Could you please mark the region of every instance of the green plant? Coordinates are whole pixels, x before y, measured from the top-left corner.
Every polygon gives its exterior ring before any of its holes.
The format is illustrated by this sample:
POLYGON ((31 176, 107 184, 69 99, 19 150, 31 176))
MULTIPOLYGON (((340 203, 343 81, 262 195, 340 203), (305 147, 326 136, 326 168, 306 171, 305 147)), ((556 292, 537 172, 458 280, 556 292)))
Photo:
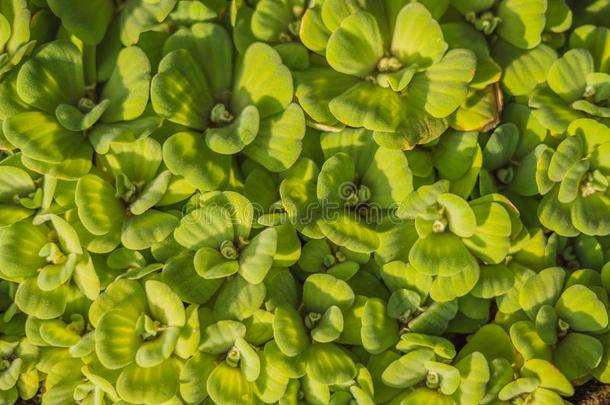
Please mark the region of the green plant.
POLYGON ((581 386, 594 382, 610 384, 610 49, 608 0, 6 0, 0 0, 0 403, 195 405, 322 404, 337 405, 566 405, 581 386))

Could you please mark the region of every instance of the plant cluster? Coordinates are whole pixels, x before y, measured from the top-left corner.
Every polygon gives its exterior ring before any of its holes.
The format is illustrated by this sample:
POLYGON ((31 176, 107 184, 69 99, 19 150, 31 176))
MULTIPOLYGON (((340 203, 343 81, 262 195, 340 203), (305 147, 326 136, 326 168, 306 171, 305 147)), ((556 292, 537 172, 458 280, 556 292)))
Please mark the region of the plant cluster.
POLYGON ((0 0, 0 405, 32 401, 46 405, 84 404, 353 405, 566 405, 577 387, 593 380, 610 382, 610 0, 0 0))

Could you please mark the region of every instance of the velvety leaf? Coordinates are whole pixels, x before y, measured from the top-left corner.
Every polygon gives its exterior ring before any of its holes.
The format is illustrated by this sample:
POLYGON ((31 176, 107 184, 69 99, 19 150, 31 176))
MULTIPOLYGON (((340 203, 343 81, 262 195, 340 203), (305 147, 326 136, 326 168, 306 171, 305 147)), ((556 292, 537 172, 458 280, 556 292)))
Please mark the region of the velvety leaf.
POLYGON ((169 359, 164 362, 156 366, 148 368, 142 368, 134 364, 130 365, 122 372, 117 381, 116 388, 119 395, 125 400, 134 403, 161 403, 166 401, 173 397, 178 390, 179 374, 179 369, 174 359, 169 359))
POLYGON ((355 76, 364 77, 372 72, 383 55, 383 41, 377 21, 372 14, 363 11, 351 15, 343 20, 339 28, 330 35, 326 48, 326 55, 329 65, 339 72, 355 76))
POLYGON ((84 76, 81 51, 73 44, 64 40, 58 40, 47 44, 32 58, 27 61, 19 72, 17 83, 19 95, 25 102, 34 107, 51 114, 55 113, 55 108, 61 104, 75 105, 80 98, 84 96, 84 76))
POLYGON ((105 34, 113 14, 113 3, 109 0, 96 0, 88 5, 76 4, 69 5, 61 0, 52 0, 47 3, 51 9, 61 20, 66 29, 87 44, 95 45, 101 42, 105 34))

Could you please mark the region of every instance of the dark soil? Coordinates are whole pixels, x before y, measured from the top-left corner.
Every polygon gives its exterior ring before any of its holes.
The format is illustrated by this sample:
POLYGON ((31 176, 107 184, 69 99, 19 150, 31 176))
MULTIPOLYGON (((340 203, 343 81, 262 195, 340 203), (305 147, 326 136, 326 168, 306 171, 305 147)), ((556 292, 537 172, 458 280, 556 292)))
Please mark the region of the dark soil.
POLYGON ((575 405, 610 405, 610 385, 600 383, 596 381, 592 381, 576 389, 576 394, 569 400, 575 405))

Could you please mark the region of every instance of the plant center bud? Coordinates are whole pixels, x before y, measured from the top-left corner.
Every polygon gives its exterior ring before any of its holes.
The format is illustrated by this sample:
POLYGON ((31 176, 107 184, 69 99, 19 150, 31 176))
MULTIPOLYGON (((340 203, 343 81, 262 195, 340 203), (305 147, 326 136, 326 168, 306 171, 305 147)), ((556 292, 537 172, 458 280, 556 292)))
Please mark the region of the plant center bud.
POLYGON ((220 252, 226 259, 233 260, 237 259, 239 255, 238 251, 233 242, 234 241, 228 240, 226 240, 221 243, 220 250, 220 252))
POLYGON ((210 121, 214 124, 220 126, 230 123, 234 120, 234 116, 231 113, 223 103, 217 103, 212 109, 210 113, 210 121))

